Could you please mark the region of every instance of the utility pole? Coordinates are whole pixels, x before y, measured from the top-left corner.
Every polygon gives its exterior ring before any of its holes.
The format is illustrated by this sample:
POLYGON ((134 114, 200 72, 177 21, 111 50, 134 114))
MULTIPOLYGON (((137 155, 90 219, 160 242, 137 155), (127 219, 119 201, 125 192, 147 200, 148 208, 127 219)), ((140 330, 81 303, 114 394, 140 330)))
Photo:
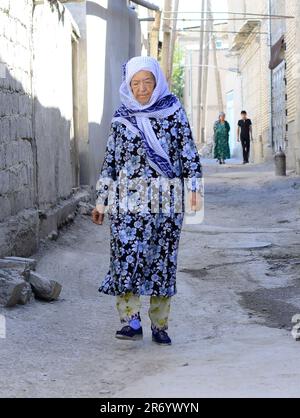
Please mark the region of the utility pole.
POLYGON ((177 30, 177 21, 179 5, 179 0, 173 0, 173 14, 172 14, 175 20, 173 22, 171 38, 170 56, 169 58, 170 62, 170 66, 169 67, 170 71, 167 77, 167 79, 170 86, 172 81, 173 66, 174 58, 175 46, 177 35, 176 28, 177 30))
POLYGON ((164 0, 164 10, 163 29, 162 27, 163 33, 162 58, 162 68, 164 73, 167 79, 169 72, 170 74, 170 59, 171 37, 171 30, 170 25, 172 14, 172 0, 164 0))
MULTIPOLYGON (((200 142, 205 144, 206 134, 206 126, 207 104, 208 78, 208 66, 209 62, 210 44, 210 30, 212 30, 213 25, 213 21, 207 19, 205 30, 206 30, 205 35, 205 42, 204 40, 205 47, 204 60, 203 89, 203 93, 202 98, 203 106, 201 114, 201 121, 200 125, 201 127, 201 131, 200 142)), ((208 17, 212 17, 211 10, 211 0, 207 0, 207 9, 208 17)))
POLYGON ((159 35, 161 23, 161 12, 162 11, 158 10, 156 11, 155 12, 155 20, 152 26, 150 34, 150 56, 156 59, 158 59, 158 53, 159 35))
POLYGON ((216 45, 216 41, 214 33, 212 36, 212 44, 214 61, 215 71, 215 78, 216 82, 217 92, 218 101, 219 111, 224 111, 224 107, 222 91, 222 87, 221 83, 220 72, 218 67, 218 63, 216 45))
POLYGON ((192 128, 193 130, 194 124, 194 115, 193 96, 193 57, 192 55, 193 53, 190 49, 189 54, 189 86, 190 104, 190 120, 192 128))
POLYGON ((147 50, 149 51, 150 55, 151 56, 157 59, 158 57, 159 32, 160 31, 161 19, 161 12, 160 7, 146 0, 131 0, 132 2, 137 4, 142 7, 144 7, 155 12, 155 20, 152 26, 150 33, 150 37, 147 50))
POLYGON ((204 38, 204 34, 203 25, 205 14, 205 0, 202 0, 201 15, 201 26, 200 35, 199 56, 199 61, 198 78, 197 107, 197 116, 196 120, 197 126, 197 142, 200 143, 201 131, 201 112, 202 92, 202 88, 203 66, 203 56, 204 38))

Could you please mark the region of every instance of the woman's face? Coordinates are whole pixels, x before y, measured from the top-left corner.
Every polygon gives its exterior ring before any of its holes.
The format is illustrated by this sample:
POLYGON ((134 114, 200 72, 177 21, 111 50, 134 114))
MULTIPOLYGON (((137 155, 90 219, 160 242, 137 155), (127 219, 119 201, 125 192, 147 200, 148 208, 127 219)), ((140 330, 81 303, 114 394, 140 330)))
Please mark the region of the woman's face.
POLYGON ((151 72, 142 70, 138 72, 133 76, 130 84, 133 94, 135 98, 139 103, 143 105, 147 104, 150 100, 153 92, 155 88, 156 84, 154 75, 151 72))
POLYGON ((220 117, 220 121, 223 122, 225 121, 226 115, 225 114, 221 114, 220 117))

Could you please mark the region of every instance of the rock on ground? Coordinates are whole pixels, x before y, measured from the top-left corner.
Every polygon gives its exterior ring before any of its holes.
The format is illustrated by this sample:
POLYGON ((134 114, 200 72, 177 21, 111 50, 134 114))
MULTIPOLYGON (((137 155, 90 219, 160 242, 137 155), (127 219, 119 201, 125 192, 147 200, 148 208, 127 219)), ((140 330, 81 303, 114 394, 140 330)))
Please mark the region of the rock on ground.
POLYGON ((24 278, 20 272, 16 270, 4 269, 0 269, 0 303, 6 307, 12 307, 18 304, 24 305, 32 300, 32 292, 31 287, 28 283, 24 281, 24 278))
POLYGON ((49 301, 57 300, 62 290, 62 286, 57 282, 53 280, 49 280, 45 277, 35 272, 30 272, 29 281, 32 288, 33 292, 37 298, 49 301))

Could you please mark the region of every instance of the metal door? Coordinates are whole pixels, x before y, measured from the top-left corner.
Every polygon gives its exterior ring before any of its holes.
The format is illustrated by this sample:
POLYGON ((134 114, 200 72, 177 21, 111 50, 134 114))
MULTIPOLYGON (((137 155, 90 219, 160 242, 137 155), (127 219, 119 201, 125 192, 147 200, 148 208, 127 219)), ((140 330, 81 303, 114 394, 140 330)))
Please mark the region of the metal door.
POLYGON ((274 150, 275 152, 279 151, 280 146, 284 151, 286 147, 286 81, 285 74, 286 62, 284 61, 276 67, 273 71, 272 96, 272 101, 273 113, 272 118, 273 142, 274 150))

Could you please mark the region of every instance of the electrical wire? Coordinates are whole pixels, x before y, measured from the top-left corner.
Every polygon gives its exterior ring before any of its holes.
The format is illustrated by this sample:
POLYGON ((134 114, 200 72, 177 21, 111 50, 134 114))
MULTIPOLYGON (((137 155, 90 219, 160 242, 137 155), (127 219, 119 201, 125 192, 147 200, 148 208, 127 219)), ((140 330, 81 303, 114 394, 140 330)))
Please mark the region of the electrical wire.
MULTIPOLYGON (((248 16, 253 16, 260 17, 260 16, 268 18, 272 18, 289 19, 294 19, 295 17, 296 16, 280 15, 267 14, 261 13, 261 14, 253 13, 249 13, 229 12, 222 12, 214 11, 213 14, 217 14, 234 15, 240 15, 245 17, 248 16)), ((178 11, 178 14, 198 14, 203 13, 200 11, 186 11, 188 12, 182 11, 178 11)), ((210 12, 205 11, 204 14, 210 14, 210 12)), ((165 12, 168 13, 172 14, 175 12, 165 12)))
MULTIPOLYGON (((280 20, 284 19, 280 17, 276 17, 271 18, 267 17, 247 18, 173 18, 163 17, 164 20, 175 21, 173 20, 182 21, 230 21, 244 21, 246 20, 251 22, 252 21, 271 20, 269 19, 280 20)), ((289 17, 289 19, 294 19, 294 17, 289 17)), ((284 18, 288 19, 288 17, 284 18)))

